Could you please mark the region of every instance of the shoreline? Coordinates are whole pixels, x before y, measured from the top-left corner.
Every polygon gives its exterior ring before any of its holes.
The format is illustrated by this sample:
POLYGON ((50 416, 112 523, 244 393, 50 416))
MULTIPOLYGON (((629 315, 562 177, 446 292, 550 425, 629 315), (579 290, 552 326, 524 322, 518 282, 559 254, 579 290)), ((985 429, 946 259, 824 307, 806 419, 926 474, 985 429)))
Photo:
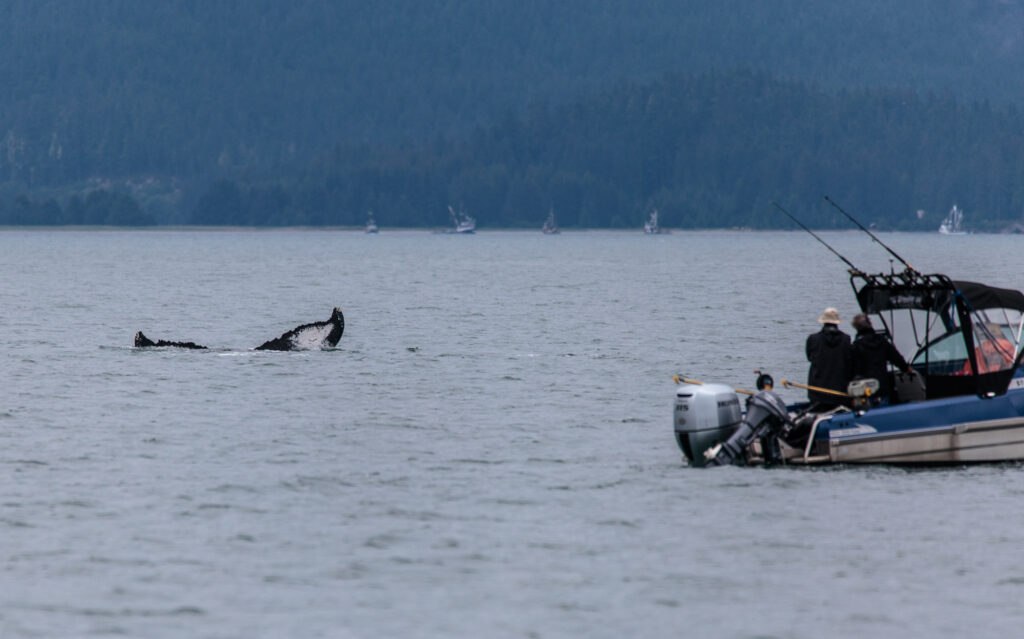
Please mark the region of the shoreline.
MULTIPOLYGON (((119 226, 107 225, 0 225, 0 232, 56 231, 60 232, 93 231, 168 232, 235 232, 246 231, 259 233, 266 232, 341 232, 367 234, 363 227, 339 226, 231 226, 185 225, 119 226)), ((649 236, 657 237, 711 233, 806 233, 800 229, 757 229, 741 227, 685 229, 676 228, 665 229, 669 232, 649 236)), ((461 235, 440 227, 382 227, 377 235, 392 233, 438 235, 461 235)), ((570 228, 561 230, 560 235, 599 234, 616 234, 627 233, 647 236, 642 229, 612 228, 570 228)), ((968 237, 972 235, 1018 235, 1022 233, 1016 230, 998 231, 979 231, 960 236, 944 236, 937 231, 919 230, 876 230, 871 232, 886 233, 929 234, 946 237, 968 237)), ((475 235, 497 233, 545 235, 540 230, 510 227, 496 227, 476 230, 475 235)), ((860 229, 810 229, 816 232, 833 234, 862 233, 860 229)))

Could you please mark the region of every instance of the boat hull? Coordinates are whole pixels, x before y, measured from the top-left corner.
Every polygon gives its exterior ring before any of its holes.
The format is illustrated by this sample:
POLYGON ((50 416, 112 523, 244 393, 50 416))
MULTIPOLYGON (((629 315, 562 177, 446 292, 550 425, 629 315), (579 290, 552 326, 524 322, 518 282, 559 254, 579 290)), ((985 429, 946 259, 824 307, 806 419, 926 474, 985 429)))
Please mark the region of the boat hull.
POLYGON ((827 442, 827 458, 834 463, 866 463, 933 464, 1024 460, 1024 391, 1013 390, 999 397, 964 396, 874 409, 857 413, 842 414, 823 422, 816 438, 822 443, 827 442))
POLYGON ((904 432, 829 438, 829 459, 834 463, 936 464, 1011 461, 1024 459, 1024 418, 1007 419, 972 422, 935 428, 908 430, 904 432))

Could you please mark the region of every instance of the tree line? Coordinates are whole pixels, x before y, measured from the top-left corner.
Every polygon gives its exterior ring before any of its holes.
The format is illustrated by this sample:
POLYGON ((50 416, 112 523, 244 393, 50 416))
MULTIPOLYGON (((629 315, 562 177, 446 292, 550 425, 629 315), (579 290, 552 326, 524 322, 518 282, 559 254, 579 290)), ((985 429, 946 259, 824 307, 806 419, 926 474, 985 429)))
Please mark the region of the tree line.
MULTIPOLYGON (((733 70, 623 84, 567 104, 542 103, 464 135, 439 136, 422 144, 343 145, 312 160, 213 180, 192 201, 183 222, 200 225, 282 226, 361 226, 371 209, 382 227, 435 227, 448 225, 448 206, 463 206, 485 228, 537 228, 552 209, 563 227, 637 228, 652 209, 659 209, 663 226, 682 228, 788 228, 790 223, 769 205, 777 200, 815 229, 841 226, 841 220, 821 203, 826 194, 880 229, 934 230, 954 202, 967 212, 968 226, 979 231, 1019 228, 1024 210, 1024 115, 1017 107, 958 101, 951 94, 899 89, 831 90, 750 70, 733 70)), ((157 220, 128 192, 99 189, 85 195, 38 201, 26 196, 0 202, 0 224, 150 224, 157 220)))
POLYGON ((625 84, 567 105, 537 105, 520 117, 509 115, 467 136, 439 138, 421 145, 346 146, 324 155, 302 169, 217 181, 198 198, 190 220, 196 224, 239 225, 361 225, 371 209, 381 225, 417 227, 447 225, 447 205, 463 205, 485 227, 538 227, 551 208, 564 227, 636 227, 652 209, 660 210, 662 225, 683 228, 789 228, 789 221, 775 213, 769 202, 778 200, 817 229, 838 226, 841 221, 821 204, 826 194, 883 229, 934 229, 954 202, 966 211, 974 230, 1000 230, 1021 220, 1024 209, 1024 116, 1015 106, 995 107, 985 102, 963 103, 948 94, 922 93, 907 89, 824 90, 812 84, 781 80, 757 71, 738 70, 687 76, 670 76, 654 82, 625 84))
MULTIPOLYGON (((96 178, 123 179, 145 176, 198 184, 280 166, 302 166, 335 145, 367 144, 378 151, 383 145, 424 143, 438 136, 460 137, 500 121, 504 113, 524 114, 531 104, 558 104, 600 94, 625 77, 644 84, 672 71, 703 72, 715 69, 748 67, 832 89, 907 84, 919 92, 952 86, 960 94, 998 102, 1024 104, 1024 74, 1018 73, 1024 50, 1024 10, 1018 3, 951 0, 817 2, 811 11, 803 1, 611 0, 393 0, 382 4, 356 0, 248 0, 244 2, 100 0, 5 0, 0 6, 4 35, 0 40, 0 185, 35 193, 96 178)), ((567 176, 564 189, 593 189, 588 182, 567 176)), ((505 178, 489 163, 494 189, 505 178)))
POLYGON ((99 225, 122 226, 149 226, 157 224, 153 215, 143 210, 136 199, 129 194, 101 189, 96 189, 84 195, 77 194, 70 196, 62 205, 55 198, 33 199, 23 194, 18 196, 9 202, 0 201, 0 225, 28 226, 33 225, 99 225))

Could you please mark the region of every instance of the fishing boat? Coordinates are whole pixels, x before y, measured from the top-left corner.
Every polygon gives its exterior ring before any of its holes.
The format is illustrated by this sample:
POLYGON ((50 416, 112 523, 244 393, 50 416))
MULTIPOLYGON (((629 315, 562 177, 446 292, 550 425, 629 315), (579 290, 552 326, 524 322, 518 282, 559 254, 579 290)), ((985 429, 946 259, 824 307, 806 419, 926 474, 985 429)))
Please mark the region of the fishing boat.
POLYGON ((560 232, 559 228, 556 222, 554 213, 552 208, 549 213, 542 227, 542 232, 545 234, 559 234, 560 232))
POLYGON ((368 211, 368 219, 365 228, 365 233, 370 234, 375 234, 379 233, 379 229, 375 221, 374 215, 372 211, 368 211))
POLYGON ((475 227, 476 223, 474 218, 465 213, 461 206, 458 212, 449 204, 448 208, 454 228, 451 232, 457 234, 471 234, 475 233, 475 227))
POLYGON ((947 235, 966 235, 967 233, 963 228, 963 212, 955 203, 947 216, 940 225, 938 230, 940 234, 947 235))
MULTIPOLYGON (((851 284, 861 310, 877 321, 911 365, 912 373, 893 372, 893 393, 886 405, 874 403, 872 395, 879 387, 877 380, 852 381, 845 394, 849 406, 822 413, 811 412, 809 403, 786 405, 772 390, 771 376, 761 374, 756 391, 739 391, 722 384, 698 385, 685 381, 677 388, 674 415, 676 441, 693 466, 773 462, 799 464, 861 463, 938 464, 1024 460, 1024 369, 1021 365, 1021 335, 1024 324, 1024 293, 974 282, 953 280, 944 275, 908 271, 898 274, 851 273, 851 284), (740 394, 749 396, 745 412, 741 411, 740 394)), ((782 380, 785 386, 809 387, 782 380)))
POLYGON ((910 371, 890 372, 892 393, 883 400, 878 399, 879 380, 853 380, 844 393, 781 380, 783 385, 839 394, 845 405, 820 413, 809 403, 786 404, 773 390, 773 377, 760 372, 754 390, 736 389, 726 384, 706 384, 678 376, 673 419, 676 442, 691 465, 884 463, 893 464, 951 464, 1024 460, 1024 368, 1021 361, 1024 326, 1024 295, 1020 291, 916 271, 858 222, 859 226, 906 266, 902 273, 866 274, 829 246, 849 267, 850 283, 858 305, 910 364, 910 371))
POLYGON ((659 214, 657 208, 651 212, 651 213, 644 225, 644 233, 650 235, 668 234, 670 232, 666 229, 664 229, 659 226, 658 218, 659 214))

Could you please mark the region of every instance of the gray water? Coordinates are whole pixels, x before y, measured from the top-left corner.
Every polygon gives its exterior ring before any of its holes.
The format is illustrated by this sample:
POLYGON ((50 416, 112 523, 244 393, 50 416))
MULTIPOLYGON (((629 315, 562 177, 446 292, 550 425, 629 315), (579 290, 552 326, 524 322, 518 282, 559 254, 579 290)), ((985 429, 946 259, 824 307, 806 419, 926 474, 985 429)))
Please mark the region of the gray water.
MULTIPOLYGON (((0 637, 622 637, 1015 636, 1024 618, 1024 467, 1012 464, 917 471, 879 467, 696 470, 685 467, 671 434, 672 374, 750 387, 755 367, 798 380, 804 379, 803 342, 824 306, 837 306, 846 320, 856 311, 842 263, 808 236, 796 233, 680 233, 652 238, 636 233, 485 233, 461 237, 386 231, 378 236, 329 231, 0 231, 0 319, 3 327, 0 389, 0 637), (326 319, 336 304, 346 311, 347 329, 336 351, 285 353, 247 350, 303 322, 326 319), (209 352, 131 349, 137 329, 154 339, 192 340, 213 347, 209 352)), ((1024 256, 1018 237, 902 235, 881 236, 918 269, 1024 289, 1024 256)), ((865 270, 889 269, 888 255, 861 233, 825 233, 825 239, 865 270)))

